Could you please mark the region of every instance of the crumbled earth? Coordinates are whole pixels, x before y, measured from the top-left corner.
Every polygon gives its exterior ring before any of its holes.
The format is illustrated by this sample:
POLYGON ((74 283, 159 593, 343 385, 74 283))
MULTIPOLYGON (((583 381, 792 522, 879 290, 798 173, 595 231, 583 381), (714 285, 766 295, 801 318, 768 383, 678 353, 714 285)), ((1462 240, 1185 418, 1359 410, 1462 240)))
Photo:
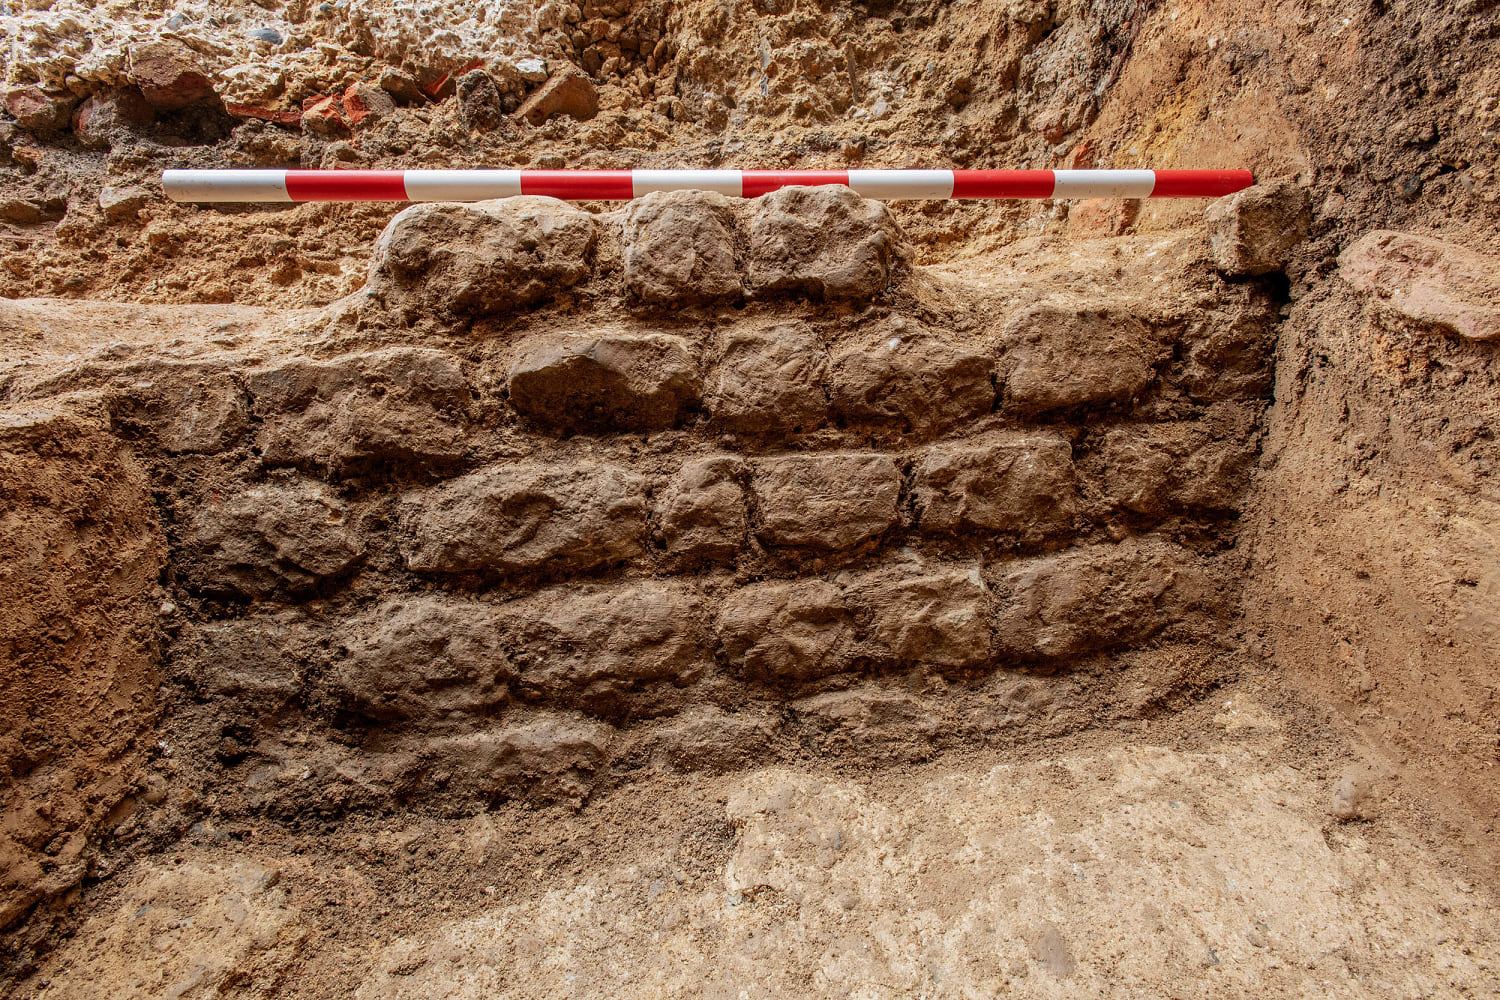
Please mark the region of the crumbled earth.
POLYGON ((654 2, 90 4, 25 0, 0 10, 5 110, 0 118, 0 684, 0 993, 19 997, 914 996, 1496 996, 1500 711, 1500 511, 1496 353, 1500 335, 1500 28, 1488 3, 1276 1, 1250 12, 1178 2, 654 2), (164 167, 1250 167, 1258 186, 1221 201, 867 202, 840 188, 795 188, 744 201, 693 191, 606 205, 523 198, 469 205, 176 206, 159 193, 164 167))

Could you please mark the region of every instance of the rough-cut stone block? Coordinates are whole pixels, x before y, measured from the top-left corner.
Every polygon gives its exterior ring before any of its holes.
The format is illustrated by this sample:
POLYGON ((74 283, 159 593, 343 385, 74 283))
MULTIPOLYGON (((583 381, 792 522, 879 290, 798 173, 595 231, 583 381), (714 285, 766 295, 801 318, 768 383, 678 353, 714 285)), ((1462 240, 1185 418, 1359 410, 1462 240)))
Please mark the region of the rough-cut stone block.
POLYGON ((873 652, 862 639, 854 613, 841 587, 821 580, 775 581, 748 586, 730 595, 724 603, 716 626, 719 643, 730 664, 752 679, 770 682, 781 680, 805 681, 851 670, 870 659, 873 652))
POLYGON ((869 344, 840 351, 832 360, 828 379, 833 410, 847 422, 893 426, 906 433, 924 436, 940 433, 991 411, 995 397, 992 360, 983 354, 944 343, 941 339, 901 322, 869 344))
POLYGON ((746 498, 741 484, 746 475, 744 463, 738 457, 720 455, 687 462, 666 488, 656 507, 656 533, 668 554, 685 563, 731 560, 744 545, 747 531, 746 498))
POLYGON ((586 279, 591 271, 591 257, 598 235, 594 217, 557 199, 526 196, 469 204, 427 204, 411 206, 394 216, 375 244, 367 289, 372 295, 408 317, 421 317, 433 311, 474 315, 505 313, 531 306, 586 279))
POLYGON ((412 492, 403 501, 404 536, 399 544, 410 568, 421 572, 477 572, 512 573, 554 571, 584 571, 640 555, 647 530, 646 479, 617 467, 582 464, 562 466, 512 465, 483 470, 431 489, 412 492))
POLYGON ((220 502, 202 502, 188 515, 179 569, 194 588, 211 593, 234 593, 263 597, 279 591, 295 593, 310 589, 322 580, 344 572, 363 555, 364 545, 349 524, 347 507, 320 484, 301 480, 289 483, 269 483, 231 495, 220 502))
POLYGON ((832 299, 868 299, 884 292, 904 251, 899 229, 884 203, 862 199, 846 186, 782 187, 756 200, 749 228, 749 285, 754 294, 797 293, 832 299))
POLYGON ((411 749, 425 762, 428 774, 438 771, 451 776, 448 791, 487 797, 521 797, 540 800, 584 797, 592 783, 592 773, 604 764, 615 732, 611 726, 570 714, 539 712, 511 718, 489 730, 456 736, 425 737, 411 742, 411 749))
POLYGON ((178 41, 162 40, 132 47, 130 51, 129 78, 138 86, 145 101, 157 109, 166 111, 175 110, 212 99, 214 92, 210 74, 212 70, 203 56, 178 41))
POLYGON ((683 685, 696 679, 707 666, 706 634, 708 623, 701 596, 687 586, 676 582, 651 581, 579 595, 540 595, 515 612, 517 637, 525 649, 516 656, 521 668, 520 689, 534 696, 601 695, 645 681, 668 681, 683 685))
POLYGON ((817 340, 807 328, 787 324, 765 332, 738 331, 727 335, 708 395, 707 406, 716 424, 729 430, 744 434, 803 433, 815 430, 827 421, 828 400, 821 381, 827 361, 817 340))
POLYGON ((759 534, 766 544, 776 546, 805 546, 829 550, 847 549, 878 537, 897 523, 901 476, 892 458, 878 454, 808 454, 762 460, 757 465, 753 486, 761 518, 759 534))
POLYGON ((869 623, 869 640, 887 649, 890 661, 903 664, 926 664, 960 668, 981 666, 990 660, 990 617, 988 592, 977 569, 955 568, 923 573, 903 566, 857 577, 848 587, 851 603, 862 611, 869 623))
POLYGON ((1172 365, 1171 378, 1194 402, 1209 403, 1219 400, 1260 398, 1270 395, 1272 372, 1269 357, 1275 345, 1277 305, 1263 290, 1241 283, 1220 289, 1214 308, 1191 315, 1181 338, 1181 361, 1172 365))
POLYGON ((747 708, 731 713, 712 705, 698 705, 639 733, 632 753, 660 767, 679 772, 722 773, 766 759, 767 749, 775 739, 777 721, 770 713, 747 708))
POLYGON ((227 700, 242 710, 271 714, 299 697, 303 684, 302 675, 307 666, 305 651, 315 643, 315 635, 301 615, 289 610, 226 621, 218 621, 188 626, 174 643, 168 661, 174 676, 189 685, 198 695, 227 700))
POLYGON ((1118 426, 1105 433, 1100 448, 1106 488, 1113 501, 1126 509, 1146 516, 1159 516, 1180 510, 1233 511, 1240 507, 1258 451, 1253 412, 1222 407, 1203 421, 1118 426))
POLYGON ((270 464, 292 464, 325 469, 341 474, 383 468, 394 471, 449 466, 463 457, 469 388, 456 359, 446 353, 428 349, 399 348, 323 361, 297 360, 249 374, 247 379, 255 413, 263 419, 258 441, 264 461, 270 464))
POLYGON ((1010 319, 1002 332, 1003 354, 996 371, 1004 387, 1003 408, 1025 416, 1076 407, 1128 403, 1147 389, 1155 378, 1154 366, 1170 357, 1170 346, 1142 321, 1131 316, 1059 303, 1043 303, 1026 308, 1010 319))
POLYGON ((791 704, 799 719, 805 720, 820 729, 831 730, 852 741, 866 753, 881 756, 907 754, 925 755, 931 753, 929 738, 937 733, 942 723, 941 713, 932 702, 901 690, 895 690, 875 684, 867 684, 848 690, 832 691, 796 700, 791 704), (920 746, 912 746, 914 739, 921 741, 920 746))
POLYGON ((1308 191, 1289 182, 1275 185, 1252 187, 1211 203, 1204 215, 1210 229, 1210 243, 1217 267, 1226 273, 1260 275, 1280 270, 1287 262, 1291 249, 1307 236, 1311 220, 1308 191))
POLYGON ((931 449, 918 466, 915 487, 920 527, 927 532, 1013 532, 1031 541, 1070 527, 1077 510, 1077 484, 1070 443, 1053 432, 1004 432, 963 444, 941 444, 931 449))
POLYGON ((642 300, 655 303, 695 303, 738 297, 742 291, 742 281, 736 255, 735 224, 728 199, 718 193, 697 191, 654 192, 628 204, 624 220, 624 276, 627 287, 642 300))
POLYGON ((997 655, 1027 661, 1055 661, 1146 638, 1215 601, 1211 582, 1190 552, 1169 543, 1131 538, 1117 545, 1103 543, 1016 564, 998 582, 995 589, 997 608, 995 639, 997 655))
POLYGON ((1340 275, 1356 289, 1373 297, 1380 306, 1418 325, 1436 327, 1476 341, 1500 339, 1500 256, 1481 254, 1449 242, 1405 233, 1379 230, 1363 236, 1339 257, 1340 275))
POLYGON ((154 362, 132 366, 106 392, 106 404, 116 425, 147 436, 169 454, 211 454, 233 448, 248 430, 250 413, 242 388, 224 364, 184 362, 154 362))
POLYGON ((507 681, 515 677, 502 618, 493 605, 441 595, 421 595, 387 600, 371 612, 351 619, 342 628, 344 655, 333 664, 329 681, 332 692, 354 710, 379 722, 406 719, 435 720, 450 716, 485 712, 507 700, 507 681))
POLYGON ((681 337, 659 334, 608 334, 603 336, 540 340, 523 347, 509 374, 509 398, 518 411, 546 426, 562 430, 601 429, 652 431, 673 427, 699 400, 702 384, 687 344, 681 337))

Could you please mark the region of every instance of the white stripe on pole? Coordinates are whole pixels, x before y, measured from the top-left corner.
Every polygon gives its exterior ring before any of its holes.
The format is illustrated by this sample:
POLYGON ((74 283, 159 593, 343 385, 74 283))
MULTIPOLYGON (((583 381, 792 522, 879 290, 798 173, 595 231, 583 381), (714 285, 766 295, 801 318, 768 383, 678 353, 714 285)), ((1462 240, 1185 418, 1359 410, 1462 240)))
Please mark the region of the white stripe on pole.
POLYGON ((1155 172, 1151 170, 1054 170, 1055 182, 1053 198, 1150 198, 1155 185, 1155 172))
POLYGON ((631 172, 632 190, 636 198, 652 192, 692 189, 711 191, 735 198, 743 196, 743 178, 741 170, 704 169, 700 170, 664 170, 638 169, 631 172))
POLYGON ((183 202, 207 201, 214 202, 289 202, 293 200, 286 189, 286 170, 248 169, 228 169, 224 170, 163 170, 163 186, 166 194, 172 201, 183 202))
POLYGON ((506 170, 456 169, 450 170, 416 169, 404 171, 403 182, 408 199, 412 201, 477 201, 517 196, 521 194, 521 170, 506 170))
POLYGON ((902 199, 948 199, 953 195, 954 175, 952 170, 894 169, 848 170, 849 186, 862 197, 887 200, 902 199))

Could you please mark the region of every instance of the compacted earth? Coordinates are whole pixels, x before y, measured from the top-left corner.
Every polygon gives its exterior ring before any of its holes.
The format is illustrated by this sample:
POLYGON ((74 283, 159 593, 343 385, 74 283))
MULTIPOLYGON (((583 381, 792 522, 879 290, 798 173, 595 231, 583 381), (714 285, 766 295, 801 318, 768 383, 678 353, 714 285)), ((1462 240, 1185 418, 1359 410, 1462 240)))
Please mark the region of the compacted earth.
POLYGON ((1487 2, 1189 2, 534 2, 117 4, 27 0, 1 9, 0 198, 0 994, 19 997, 1483 997, 1500 995, 1500 176, 1500 9, 1487 2), (176 206, 159 191, 165 167, 1248 167, 1257 186, 1221 201, 869 202, 839 187, 790 188, 745 201, 694 191, 583 205, 530 196, 468 205, 176 206))

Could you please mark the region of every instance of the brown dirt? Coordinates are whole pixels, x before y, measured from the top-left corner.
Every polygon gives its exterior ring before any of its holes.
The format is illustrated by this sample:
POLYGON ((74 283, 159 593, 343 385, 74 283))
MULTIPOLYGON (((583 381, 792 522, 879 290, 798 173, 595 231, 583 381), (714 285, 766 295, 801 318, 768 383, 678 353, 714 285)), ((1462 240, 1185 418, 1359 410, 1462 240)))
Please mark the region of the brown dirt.
MULTIPOLYGON (((1406 299, 1341 277, 1339 255, 1372 229, 1418 233, 1477 254, 1500 254, 1498 22, 1484 3, 981 3, 592 3, 540 15, 526 44, 593 74, 601 110, 591 121, 510 119, 526 89, 490 61, 498 90, 474 83, 336 135, 231 118, 217 100, 49 131, 0 120, 0 478, 6 503, 0 778, 0 988, 19 996, 650 996, 1495 995, 1500 646, 1495 348, 1406 299), (577 207, 524 198, 472 209, 178 207, 155 192, 163 166, 471 166, 1247 166, 1311 209, 1305 238, 1267 274, 1241 273, 1203 204, 897 203, 888 211, 828 192, 577 207), (136 208, 104 208, 103 186, 148 188, 136 208)), ((400 63, 418 78, 453 56, 374 53, 352 14, 270 4, 291 25, 329 17, 328 93, 400 63)), ((1433 287, 1486 300, 1485 258, 1454 254, 1433 287)), ((81 70, 69 87, 136 107, 81 70)))

